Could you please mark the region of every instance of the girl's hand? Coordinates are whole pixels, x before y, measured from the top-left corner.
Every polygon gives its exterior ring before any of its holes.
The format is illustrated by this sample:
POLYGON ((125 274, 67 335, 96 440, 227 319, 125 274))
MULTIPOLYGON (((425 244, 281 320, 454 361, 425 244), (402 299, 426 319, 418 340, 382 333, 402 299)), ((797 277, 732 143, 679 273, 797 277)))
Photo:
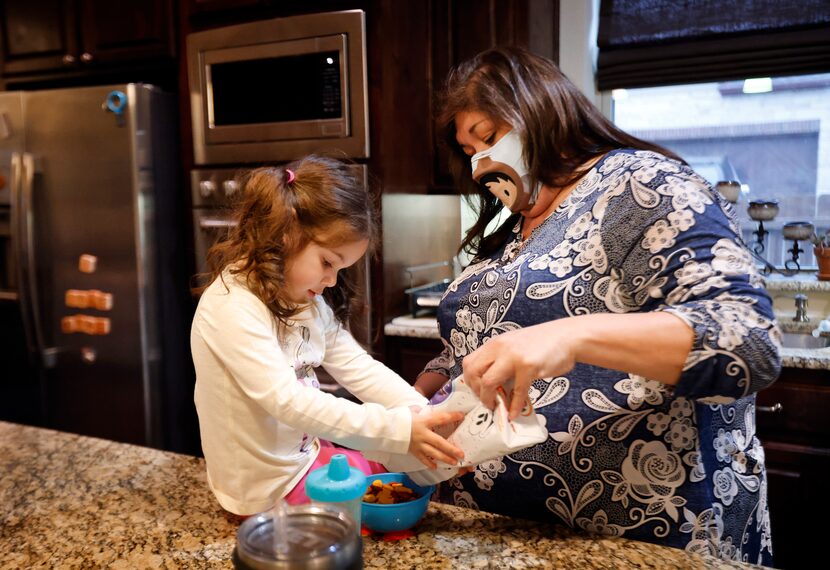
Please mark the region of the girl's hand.
POLYGON ((495 409, 497 389, 513 380, 512 393, 508 393, 509 418, 516 419, 528 401, 528 390, 533 379, 561 375, 572 369, 575 364, 575 342, 562 328, 556 320, 542 324, 511 331, 489 339, 479 348, 464 358, 463 363, 464 380, 479 397, 483 404, 491 409, 495 409))
POLYGON ((409 452, 420 460, 423 464, 432 469, 437 469, 436 459, 453 466, 463 458, 464 454, 461 450, 433 431, 434 427, 462 421, 465 414, 458 412, 434 412, 427 414, 418 414, 413 408, 411 435, 409 452))

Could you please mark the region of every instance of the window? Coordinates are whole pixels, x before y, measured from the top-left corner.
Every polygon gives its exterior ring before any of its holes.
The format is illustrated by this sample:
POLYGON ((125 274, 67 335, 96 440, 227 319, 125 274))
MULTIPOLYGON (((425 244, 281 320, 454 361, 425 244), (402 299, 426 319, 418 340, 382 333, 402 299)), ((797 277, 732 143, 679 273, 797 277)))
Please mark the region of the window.
MULTIPOLYGON (((781 229, 785 222, 809 220, 820 234, 830 229, 830 73, 745 81, 734 81, 629 89, 617 89, 612 92, 614 121, 627 132, 662 145, 678 154, 714 185, 719 180, 738 180, 742 185, 741 197, 736 205, 745 241, 751 247, 755 245, 758 223, 748 218, 747 209, 750 200, 778 199, 780 211, 773 221, 763 223, 770 234, 766 236, 764 256, 778 268, 791 256, 792 242, 783 239, 781 229)), ((816 268, 811 244, 800 243, 799 263, 803 269, 816 268)))

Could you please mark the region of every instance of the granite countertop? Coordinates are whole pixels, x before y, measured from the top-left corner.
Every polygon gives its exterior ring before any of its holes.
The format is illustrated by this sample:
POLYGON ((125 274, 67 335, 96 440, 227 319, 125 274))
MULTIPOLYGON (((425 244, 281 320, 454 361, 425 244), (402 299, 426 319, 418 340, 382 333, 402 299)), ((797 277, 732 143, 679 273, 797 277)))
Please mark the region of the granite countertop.
POLYGON ((414 317, 406 315, 394 318, 384 326, 384 335, 417 338, 425 338, 440 339, 437 318, 433 316, 414 317))
POLYGON ((776 274, 771 274, 763 277, 766 289, 771 292, 785 291, 788 292, 830 292, 830 280, 819 280, 816 271, 803 271, 791 276, 787 276, 776 274))
MULTIPOLYGON (((233 568, 230 559, 239 522, 223 514, 207 487, 203 459, 61 432, 0 422, 0 521, 0 569, 45 567, 54 569, 233 568)), ((371 536, 364 538, 364 561, 367 568, 419 569, 494 568, 720 568, 759 568, 751 565, 717 560, 643 542, 581 534, 565 528, 432 503, 425 518, 416 528, 416 537, 390 542, 371 536)))

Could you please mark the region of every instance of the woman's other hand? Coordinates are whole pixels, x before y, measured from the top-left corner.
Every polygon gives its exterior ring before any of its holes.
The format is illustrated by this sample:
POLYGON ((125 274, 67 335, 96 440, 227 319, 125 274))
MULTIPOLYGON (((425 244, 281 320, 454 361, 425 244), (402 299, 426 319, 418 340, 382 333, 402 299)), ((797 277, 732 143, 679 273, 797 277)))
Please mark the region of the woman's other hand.
POLYGON ((408 451, 428 467, 432 469, 437 469, 436 459, 452 466, 464 458, 464 454, 460 449, 449 442, 445 438, 434 432, 433 428, 447 424, 462 422, 465 414, 458 412, 435 412, 420 414, 413 410, 410 445, 408 451))
POLYGON ((413 386, 417 391, 428 399, 432 397, 443 385, 449 381, 447 377, 441 374, 434 372, 424 372, 418 376, 413 386))
POLYGON ((491 409, 495 408, 497 390, 513 381, 512 392, 508 394, 509 416, 511 420, 518 417, 528 400, 529 386, 534 379, 564 374, 575 366, 575 353, 571 341, 556 321, 546 323, 511 331, 489 339, 479 348, 464 358, 463 363, 464 380, 479 397, 483 404, 491 409))

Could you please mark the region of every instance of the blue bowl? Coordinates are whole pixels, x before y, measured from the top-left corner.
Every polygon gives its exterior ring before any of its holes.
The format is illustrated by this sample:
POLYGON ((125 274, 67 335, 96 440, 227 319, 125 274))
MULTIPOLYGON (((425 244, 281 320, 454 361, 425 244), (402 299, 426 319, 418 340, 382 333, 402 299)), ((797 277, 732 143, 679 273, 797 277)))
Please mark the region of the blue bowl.
POLYGON ((412 527, 419 522, 426 512, 430 497, 436 489, 435 485, 424 487, 419 486, 414 483, 403 473, 385 473, 367 476, 367 483, 371 484, 374 480, 379 480, 383 483, 399 482, 413 490, 418 498, 407 503, 388 504, 362 503, 361 520, 362 524, 370 530, 378 532, 390 532, 401 531, 412 527))

